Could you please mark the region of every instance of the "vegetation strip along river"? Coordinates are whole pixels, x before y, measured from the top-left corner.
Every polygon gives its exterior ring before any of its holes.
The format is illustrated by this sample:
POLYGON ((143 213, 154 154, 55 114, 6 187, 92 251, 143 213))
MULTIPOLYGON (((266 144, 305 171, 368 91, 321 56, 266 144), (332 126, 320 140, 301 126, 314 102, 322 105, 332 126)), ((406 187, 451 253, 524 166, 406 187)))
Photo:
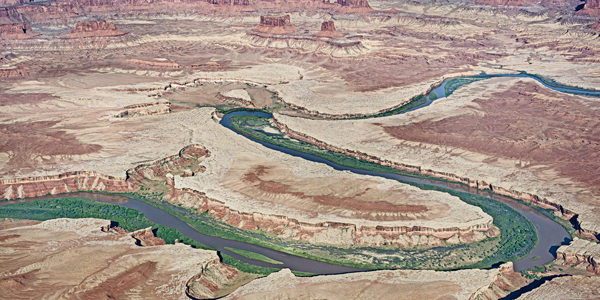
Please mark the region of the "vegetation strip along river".
MULTIPOLYGON (((183 234, 200 243, 220 251, 242 262, 269 268, 280 268, 285 267, 297 271, 321 274, 330 274, 360 271, 360 269, 330 264, 285 253, 249 243, 205 235, 178 218, 152 205, 124 196, 96 193, 80 193, 61 195, 52 195, 9 201, 0 202, 0 205, 22 202, 65 197, 83 197, 103 202, 136 209, 153 222, 179 230, 183 234), (260 254, 284 263, 276 265, 257 260, 253 260, 226 249, 226 247, 240 249, 260 254)), ((570 236, 564 228, 538 211, 513 199, 455 183, 430 179, 422 179, 394 174, 370 171, 347 167, 333 163, 320 157, 259 141, 250 137, 246 137, 269 148, 316 162, 324 163, 338 170, 347 170, 355 173, 374 176, 379 176, 400 181, 435 187, 449 188, 455 191, 461 191, 490 198, 507 204, 521 213, 535 225, 539 239, 536 247, 528 256, 515 262, 515 270, 522 270, 542 265, 554 259, 557 247, 570 240, 570 236), (542 257, 533 261, 533 257, 542 257)), ((225 115, 221 124, 232 130, 230 117, 244 115, 255 115, 270 118, 270 114, 245 112, 236 112, 225 115)), ((456 79, 446 80, 440 87, 433 90, 440 99, 448 94, 447 84, 456 79)), ((427 96, 427 103, 411 109, 417 109, 428 105, 434 100, 427 96)), ((475 77, 471 79, 467 79, 467 83, 484 78, 475 77)), ((566 90, 566 92, 582 93, 580 90, 566 90)), ((510 76, 527 77, 532 76, 520 74, 510 76)), ((538 78, 532 77, 550 87, 538 78)), ((600 94, 595 91, 590 94, 600 94)), ((494 75, 486 77, 498 77, 494 75)))

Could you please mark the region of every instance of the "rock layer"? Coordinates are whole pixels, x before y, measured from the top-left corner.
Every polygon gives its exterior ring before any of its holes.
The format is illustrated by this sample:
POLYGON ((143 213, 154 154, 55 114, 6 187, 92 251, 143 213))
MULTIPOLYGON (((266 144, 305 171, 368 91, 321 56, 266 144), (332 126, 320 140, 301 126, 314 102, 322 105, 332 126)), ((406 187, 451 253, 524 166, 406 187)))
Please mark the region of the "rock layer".
POLYGON ((565 265, 578 265, 582 264, 586 265, 586 270, 600 276, 600 244, 580 239, 575 238, 570 244, 561 246, 557 251, 557 261, 561 262, 565 265))
POLYGON ((401 270, 361 272, 348 274, 310 277, 296 277, 287 269, 267 276, 267 277, 255 280, 245 285, 223 299, 231 300, 252 299, 325 299, 338 300, 352 299, 357 297, 361 299, 392 299, 397 300, 420 299, 473 299, 479 295, 493 282, 498 270, 466 270, 446 272, 401 270))
POLYGON ((260 16, 260 24, 252 30, 256 32, 272 34, 291 34, 297 31, 297 28, 293 25, 291 23, 290 19, 290 15, 286 15, 282 16, 260 16))
POLYGON ((146 299, 185 299, 188 280, 196 278, 212 266, 221 264, 215 251, 195 249, 190 246, 182 244, 139 247, 128 233, 101 232, 101 228, 110 225, 111 221, 95 219, 53 219, 35 225, 19 224, 15 227, 0 230, 0 239, 4 238, 0 245, 0 299, 129 299, 133 298, 146 299))
POLYGON ((210 156, 210 152, 198 145, 191 145, 182 149, 178 155, 166 158, 149 165, 140 165, 132 169, 128 170, 125 178, 119 178, 105 175, 95 172, 88 171, 74 172, 70 172, 57 175, 10 179, 0 180, 0 194, 4 200, 19 199, 40 196, 48 194, 56 194, 73 192, 78 191, 99 191, 122 192, 130 192, 136 190, 140 185, 140 181, 157 176, 164 176, 171 171, 189 163, 192 157, 197 157, 210 156))
POLYGON ((0 40, 18 40, 29 39, 36 35, 35 34, 32 29, 30 24, 27 22, 18 22, 20 23, 6 24, 0 24, 0 40))
POLYGON ((104 20, 99 21, 95 21, 81 22, 76 24, 75 28, 72 29, 70 34, 65 37, 71 39, 79 38, 100 37, 105 37, 120 36, 125 34, 125 33, 117 29, 113 23, 109 23, 104 20))
POLYGON ((336 30, 335 25, 333 21, 327 21, 322 23, 321 27, 321 31, 315 34, 317 36, 321 37, 325 37, 338 38, 344 36, 344 35, 336 30))

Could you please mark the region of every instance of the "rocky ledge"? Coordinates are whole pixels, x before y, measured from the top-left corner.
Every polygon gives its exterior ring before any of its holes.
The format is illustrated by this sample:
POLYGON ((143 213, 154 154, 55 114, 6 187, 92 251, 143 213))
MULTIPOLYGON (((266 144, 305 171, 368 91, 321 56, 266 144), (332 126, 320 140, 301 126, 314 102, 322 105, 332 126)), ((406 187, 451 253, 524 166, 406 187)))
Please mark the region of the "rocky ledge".
POLYGON ((21 40, 30 39, 38 35, 32 31, 31 25, 27 22, 18 22, 20 23, 4 24, 0 24, 0 40, 21 40))
POLYGON ((106 37, 121 36, 127 34, 117 29, 113 23, 109 23, 104 20, 100 21, 95 21, 81 22, 76 24, 75 28, 72 29, 70 34, 64 37, 68 39, 86 38, 95 37, 106 37))
POLYGON ((582 239, 575 238, 570 244, 561 246, 557 251, 557 261, 561 262, 565 265, 584 266, 587 271, 600 275, 600 244, 582 239))
POLYGON ((321 27, 321 31, 315 34, 315 36, 324 37, 336 38, 343 37, 344 35, 336 30, 335 25, 333 21, 327 21, 322 23, 321 27))
MULTIPOLYGON (((537 206, 555 211, 557 215, 566 220, 571 220, 577 222, 577 213, 566 208, 559 204, 540 197, 534 194, 508 189, 498 186, 493 185, 484 181, 474 180, 467 177, 463 177, 450 173, 437 171, 429 169, 425 169, 417 165, 410 165, 385 159, 359 151, 344 149, 331 145, 301 132, 290 129, 286 123, 278 119, 283 118, 286 116, 274 114, 273 119, 274 125, 291 137, 303 141, 310 143, 329 150, 345 154, 349 156, 361 159, 402 170, 414 172, 424 175, 451 181, 461 183, 480 190, 487 190, 503 196, 506 196, 528 202, 537 206)), ((600 234, 595 228, 590 229, 582 228, 580 223, 577 228, 577 233, 584 237, 596 239, 600 234)))
POLYGON ((121 192, 130 192, 138 189, 142 180, 159 176, 165 176, 170 172, 190 163, 192 158, 199 157, 210 156, 210 152, 200 145, 191 145, 182 149, 177 155, 166 158, 147 165, 140 165, 132 169, 128 170, 124 178, 108 176, 100 173, 89 171, 69 172, 57 175, 20 178, 0 180, 0 198, 9 200, 40 196, 51 194, 69 193, 79 191, 98 191, 121 192))

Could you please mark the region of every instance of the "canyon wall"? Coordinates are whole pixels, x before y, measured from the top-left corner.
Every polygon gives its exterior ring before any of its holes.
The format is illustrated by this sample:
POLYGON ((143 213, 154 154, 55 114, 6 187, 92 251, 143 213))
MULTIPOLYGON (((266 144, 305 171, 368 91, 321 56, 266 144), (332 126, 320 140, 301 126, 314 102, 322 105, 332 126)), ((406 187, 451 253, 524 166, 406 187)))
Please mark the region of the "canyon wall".
POLYGON ((457 244, 474 242, 498 235, 498 230, 491 222, 451 228, 432 228, 417 226, 399 226, 395 227, 377 226, 357 226, 353 224, 330 222, 308 223, 289 218, 283 215, 267 215, 256 212, 250 213, 235 211, 226 206, 224 202, 209 198, 203 193, 187 188, 175 189, 174 177, 170 173, 184 168, 197 158, 210 156, 210 152, 200 145, 191 145, 184 148, 176 155, 148 164, 138 166, 127 171, 125 178, 117 178, 93 172, 74 172, 57 175, 4 180, 0 181, 0 195, 9 200, 46 195, 83 191, 132 192, 140 188, 146 179, 164 178, 170 190, 165 197, 169 202, 196 209, 200 212, 208 212, 215 218, 233 226, 247 230, 263 230, 272 232, 283 238, 290 238, 312 243, 342 246, 348 245, 377 246, 393 244, 404 248, 441 246, 447 244, 457 244))
POLYGON ((211 155, 205 148, 198 145, 191 145, 182 149, 178 155, 172 156, 147 165, 141 165, 127 171, 125 178, 121 178, 109 176, 91 171, 69 172, 57 175, 20 178, 0 180, 0 196, 4 199, 10 200, 54 194, 67 193, 78 191, 132 192, 136 190, 140 187, 141 181, 158 176, 163 176, 172 171, 190 163, 193 157, 206 156, 211 155))
POLYGON ((0 39, 7 40, 17 40, 30 39, 35 35, 31 27, 31 25, 27 22, 17 22, 19 23, 5 24, 0 24, 0 39))
POLYGON ((117 29, 113 23, 109 23, 104 20, 98 21, 100 22, 95 21, 81 22, 76 24, 75 28, 72 29, 70 34, 69 34, 64 38, 69 38, 71 39, 76 38, 99 37, 103 37, 120 36, 125 34, 125 33, 117 29))
POLYGON ((297 28, 291 23, 290 19, 290 15, 286 15, 282 16, 261 16, 259 25, 252 30, 252 31, 271 34, 290 34, 296 32, 297 28))
POLYGON ((574 265, 576 266, 582 264, 586 267, 586 270, 597 275, 600 275, 600 244, 599 244, 581 239, 575 238, 570 244, 561 246, 557 251, 557 256, 556 261, 565 265, 574 265))
POLYGON ((325 37, 338 38, 343 36, 343 34, 337 31, 335 27, 335 25, 333 21, 327 21, 322 23, 321 27, 321 31, 315 34, 316 36, 325 37))
MULTIPOLYGON (((290 129, 284 124, 278 121, 276 115, 273 115, 273 124, 291 137, 310 143, 329 150, 342 153, 357 158, 387 166, 400 170, 414 172, 419 174, 461 183, 480 190, 488 190, 497 194, 510 197, 531 203, 542 208, 551 209, 559 213, 561 217, 567 220, 576 220, 576 213, 548 200, 529 193, 511 190, 495 186, 484 181, 474 180, 466 177, 462 177, 446 172, 440 172, 428 169, 424 169, 419 166, 404 164, 383 159, 358 151, 343 149, 332 146, 324 142, 299 132, 290 129)), ((582 228, 576 228, 581 236, 597 239, 600 233, 582 228)))
POLYGON ((233 226, 246 230, 262 230, 275 233, 282 238, 290 238, 317 244, 324 244, 340 246, 358 245, 363 246, 378 246, 393 244, 404 248, 441 246, 447 244, 457 244, 474 242, 498 235, 498 229, 491 224, 478 224, 461 228, 444 228, 438 229, 416 226, 400 226, 396 227, 374 226, 358 226, 354 224, 331 222, 310 223, 302 222, 283 215, 267 215, 256 212, 250 213, 235 211, 226 206, 224 202, 209 198, 203 193, 188 188, 178 189, 173 188, 169 197, 169 202, 186 207, 191 207, 201 212, 208 212, 215 218, 233 226))

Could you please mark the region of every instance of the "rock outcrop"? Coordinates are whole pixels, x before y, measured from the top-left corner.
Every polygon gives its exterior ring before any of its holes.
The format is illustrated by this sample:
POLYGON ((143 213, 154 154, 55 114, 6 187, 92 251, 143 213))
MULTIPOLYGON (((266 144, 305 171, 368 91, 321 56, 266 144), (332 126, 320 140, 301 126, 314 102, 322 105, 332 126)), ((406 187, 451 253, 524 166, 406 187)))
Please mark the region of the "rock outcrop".
POLYGON ((492 283, 499 270, 480 270, 476 269, 445 272, 405 270, 388 270, 363 272, 335 275, 307 277, 297 277, 287 268, 266 277, 255 280, 241 287, 231 294, 223 298, 228 300, 237 299, 325 299, 334 300, 357 299, 379 299, 383 300, 402 299, 474 299, 492 283))
POLYGON ((404 248, 441 246, 447 244, 457 244, 475 242, 498 234, 497 228, 490 224, 478 224, 461 228, 443 228, 437 229, 418 226, 400 226, 396 227, 374 226, 358 226, 354 224, 331 222, 323 222, 315 223, 302 222, 284 215, 272 215, 257 213, 247 213, 234 210, 226 206, 224 202, 207 197, 204 193, 187 188, 179 189, 173 188, 169 197, 169 202, 186 207, 191 207, 201 212, 208 212, 215 218, 229 224, 245 230, 262 230, 275 233, 281 236, 313 243, 320 243, 339 246, 344 245, 379 246, 386 244, 392 244, 404 248), (326 242, 321 239, 327 236, 331 237, 326 242), (342 240, 343 245, 337 240, 342 240))
POLYGON ((138 230, 132 233, 131 235, 135 240, 136 238, 136 244, 146 247, 147 246, 154 246, 163 245, 166 243, 163 239, 156 237, 152 229, 152 227, 148 227, 148 228, 138 230))
MULTIPOLYGON (((200 250, 181 243, 151 247, 139 247, 129 233, 102 232, 100 228, 110 226, 111 221, 87 218, 81 219, 62 219, 44 221, 34 225, 30 223, 22 222, 8 228, 0 223, 0 236, 5 238, 0 244, 0 299, 42 299, 59 298, 96 299, 185 299, 188 280, 196 278, 206 270, 221 264, 216 251, 200 250)), ((240 273, 235 269, 229 267, 234 272, 240 273)))
POLYGON ((499 271, 490 285, 482 291, 479 294, 475 299, 480 300, 495 300, 502 299, 512 292, 521 288, 529 283, 529 280, 523 276, 519 272, 515 272, 513 266, 513 262, 507 262, 499 267, 499 271))
POLYGON ((233 104, 240 105, 248 107, 252 107, 255 108, 256 106, 252 101, 252 100, 248 93, 244 90, 234 90, 222 93, 221 92, 217 93, 217 98, 231 103, 233 104))
POLYGON ((353 56, 363 54, 367 48, 363 46, 361 42, 357 40, 343 39, 343 34, 336 31, 333 21, 322 22, 321 31, 315 35, 305 34, 298 34, 297 29, 290 21, 289 15, 278 17, 269 17, 261 16, 261 24, 247 33, 247 40, 251 45, 259 47, 280 48, 289 48, 300 49, 304 51, 316 51, 337 56, 353 56))
POLYGON ((232 292, 240 286, 259 276, 259 275, 244 273, 231 266, 221 263, 219 264, 215 264, 204 269, 196 276, 187 281, 187 285, 186 294, 193 299, 217 299, 232 292))
POLYGON ((591 17, 596 17, 600 16, 600 1, 598 0, 586 0, 584 5, 582 9, 576 12, 575 14, 580 15, 591 17))
POLYGON ((591 300, 600 298, 600 291, 597 286, 600 286, 600 277, 594 276, 564 276, 555 278, 545 283, 532 291, 526 293, 516 299, 521 300, 555 300, 574 299, 591 300))
POLYGON ((30 24, 27 22, 18 22, 20 23, 4 24, 0 24, 0 40, 18 40, 31 39, 36 35, 33 31, 30 24))
POLYGON ((565 265, 582 265, 586 267, 586 270, 600 276, 600 244, 581 239, 575 238, 570 244, 561 246, 557 251, 557 261, 561 262, 565 265))
POLYGON ((140 165, 132 169, 128 170, 125 178, 121 178, 109 176, 95 172, 84 171, 76 172, 69 172, 57 175, 0 180, 0 199, 5 199, 9 200, 40 196, 48 194, 53 194, 68 193, 78 191, 95 191, 128 192, 136 190, 140 186, 141 182, 147 178, 153 178, 157 176, 166 176, 166 174, 189 164, 194 158, 206 156, 210 156, 210 154, 204 147, 197 145, 191 145, 184 148, 176 155, 145 165, 140 165))
POLYGON ((252 30, 256 32, 271 34, 291 34, 296 32, 297 28, 291 23, 290 19, 290 15, 285 15, 283 16, 261 16, 260 20, 260 24, 252 30))
POLYGON ((151 103, 147 103, 132 105, 124 107, 124 110, 115 115, 116 118, 132 117, 137 116, 152 115, 156 115, 167 114, 171 112, 170 106, 170 102, 153 102, 151 103))
POLYGON ((337 0, 337 2, 336 3, 342 6, 348 6, 366 8, 370 8, 370 6, 367 0, 337 0))
POLYGON ((315 34, 316 36, 323 37, 338 38, 344 36, 344 35, 336 30, 335 26, 333 21, 327 21, 322 23, 321 27, 321 31, 315 34))
POLYGON ((72 29, 70 34, 69 34, 64 38, 72 39, 81 38, 100 37, 104 37, 121 36, 127 34, 115 28, 117 27, 112 23, 107 22, 104 20, 98 21, 100 22, 95 21, 81 22, 76 24, 75 28, 72 29))

